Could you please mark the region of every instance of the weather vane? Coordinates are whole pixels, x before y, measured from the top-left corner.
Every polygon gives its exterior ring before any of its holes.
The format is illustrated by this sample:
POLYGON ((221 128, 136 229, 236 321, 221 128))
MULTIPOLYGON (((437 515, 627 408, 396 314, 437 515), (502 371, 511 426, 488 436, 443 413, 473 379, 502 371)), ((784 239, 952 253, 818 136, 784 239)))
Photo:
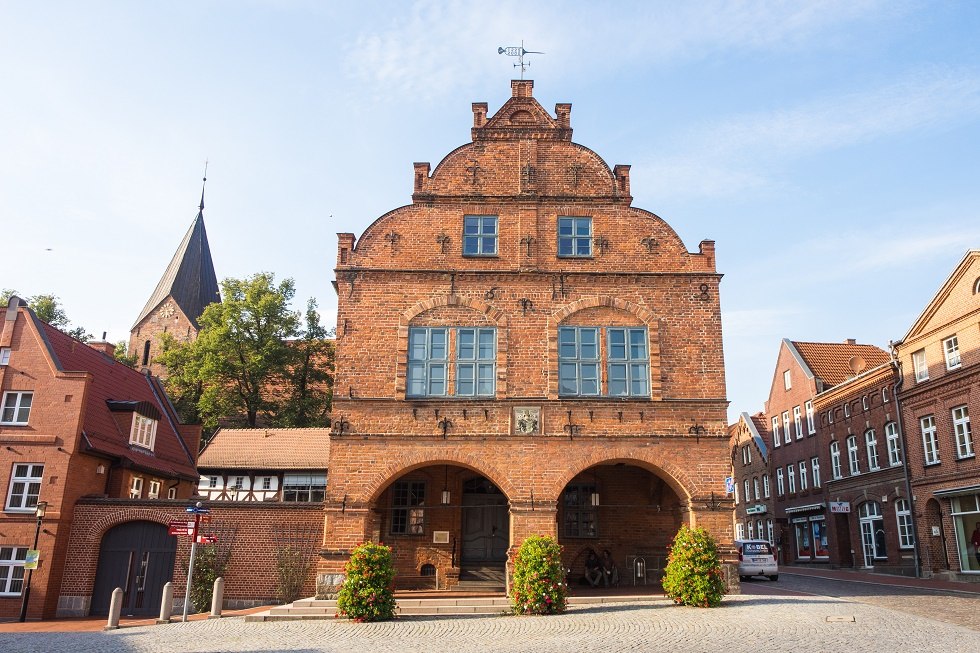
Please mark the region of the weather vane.
POLYGON ((524 48, 522 39, 521 46, 502 47, 498 47, 498 54, 504 54, 508 56, 514 56, 518 57, 518 63, 513 64, 514 67, 520 67, 521 71, 521 79, 523 80, 526 69, 530 66, 530 62, 524 62, 524 55, 529 54, 545 54, 544 52, 534 51, 527 51, 524 48))

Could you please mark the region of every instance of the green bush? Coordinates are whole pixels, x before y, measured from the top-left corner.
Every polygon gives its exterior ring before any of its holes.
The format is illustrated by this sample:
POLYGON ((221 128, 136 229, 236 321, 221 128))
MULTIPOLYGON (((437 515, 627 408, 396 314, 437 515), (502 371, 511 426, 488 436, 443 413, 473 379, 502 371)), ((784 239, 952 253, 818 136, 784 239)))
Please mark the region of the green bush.
POLYGON ((394 571, 390 548, 381 544, 364 543, 352 550, 350 558, 345 567, 345 579, 337 597, 338 613, 358 622, 379 621, 394 618, 395 602, 392 586, 394 571))
POLYGON ((554 538, 542 536, 530 536, 520 546, 514 564, 514 576, 511 591, 511 599, 513 610, 516 614, 529 614, 544 615, 564 612, 567 606, 567 587, 564 568, 561 559, 562 548, 554 538))
POLYGON ((682 525, 672 543, 663 581, 663 590, 677 604, 701 607, 715 607, 719 605, 725 592, 721 565, 714 539, 702 528, 689 529, 686 525, 682 525))
POLYGON ((193 576, 190 595, 191 606, 196 613, 209 611, 211 607, 214 581, 219 577, 224 576, 231 552, 226 549, 219 549, 219 545, 212 544, 210 545, 198 545, 196 549, 193 576))

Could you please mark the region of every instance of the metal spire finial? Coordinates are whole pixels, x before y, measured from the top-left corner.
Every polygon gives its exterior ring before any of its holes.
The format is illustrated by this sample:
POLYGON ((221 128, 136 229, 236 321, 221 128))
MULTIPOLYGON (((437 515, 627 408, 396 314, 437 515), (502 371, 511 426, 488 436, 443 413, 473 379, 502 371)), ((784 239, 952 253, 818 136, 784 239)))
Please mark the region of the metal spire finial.
POLYGON ((498 54, 505 54, 508 56, 514 56, 518 57, 518 63, 513 64, 514 67, 520 67, 521 71, 521 79, 524 80, 524 73, 531 64, 524 61, 524 55, 529 54, 545 54, 544 52, 534 51, 528 51, 524 49, 523 41, 522 39, 521 46, 498 47, 498 54))
POLYGON ((206 177, 207 171, 208 162, 206 159, 205 165, 203 181, 202 186, 202 192, 201 199, 199 207, 200 210, 203 214, 204 206, 204 191, 207 179, 206 177))

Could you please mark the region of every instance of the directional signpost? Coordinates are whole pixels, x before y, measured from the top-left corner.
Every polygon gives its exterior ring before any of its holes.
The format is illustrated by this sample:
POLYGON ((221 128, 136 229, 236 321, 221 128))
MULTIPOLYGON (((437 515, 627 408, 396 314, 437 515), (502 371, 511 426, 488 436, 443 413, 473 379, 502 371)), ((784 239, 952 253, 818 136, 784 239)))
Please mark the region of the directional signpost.
POLYGON ((201 502, 197 502, 194 506, 187 507, 186 512, 194 517, 194 521, 176 521, 170 523, 171 534, 188 534, 192 537, 190 556, 184 600, 182 620, 186 623, 188 619, 190 603, 190 590, 192 585, 195 556, 198 542, 205 539, 215 539, 209 536, 198 537, 198 529, 203 517, 210 521, 209 509, 203 507, 201 502), (183 533, 174 533, 175 528, 183 533))

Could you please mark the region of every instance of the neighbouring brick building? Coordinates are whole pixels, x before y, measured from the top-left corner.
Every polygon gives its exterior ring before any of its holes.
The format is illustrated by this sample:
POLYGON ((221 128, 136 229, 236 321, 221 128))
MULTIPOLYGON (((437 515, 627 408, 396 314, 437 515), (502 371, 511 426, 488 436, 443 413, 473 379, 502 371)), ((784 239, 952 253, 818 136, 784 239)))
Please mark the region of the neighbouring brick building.
POLYGON ((221 429, 215 433, 201 452, 198 461, 198 469, 201 475, 198 494, 212 501, 244 501, 323 502, 325 492, 329 451, 329 428, 259 428, 255 429, 221 429))
POLYGON ((185 499, 195 492, 198 481, 195 465, 200 426, 181 424, 157 379, 115 362, 110 343, 85 344, 40 321, 21 299, 13 297, 5 310, 0 339, 0 479, 5 504, 0 519, 0 619, 16 618, 20 612, 26 552, 32 545, 36 527, 35 509, 39 502, 47 504, 39 537, 40 563, 32 578, 28 618, 53 617, 59 605, 65 559, 84 553, 69 548, 69 533, 78 499, 88 495, 150 499, 185 499))
MULTIPOLYGON (((804 538, 799 523, 793 523, 797 559, 818 559, 826 556, 831 566, 872 568, 877 572, 915 575, 915 545, 898 403, 895 398, 896 368, 891 359, 870 367, 862 355, 848 358, 848 368, 856 375, 815 396, 814 401, 818 422, 816 441, 818 468, 811 467, 813 496, 818 496, 817 474, 821 474, 823 490, 821 497, 827 504, 827 545, 816 539, 816 531, 804 538)), ((874 361, 880 361, 885 352, 875 352, 874 361)))
POLYGON ((775 545, 774 525, 772 507, 772 481, 769 463, 770 452, 768 447, 765 415, 761 413, 751 416, 743 411, 736 423, 729 427, 732 446, 731 456, 735 503, 735 539, 764 539, 775 545))
POLYGON ((571 141, 570 104, 556 104, 554 118, 532 96, 533 81, 514 80, 511 98, 491 117, 486 103, 473 103, 472 140, 449 153, 433 171, 427 163, 415 163, 412 203, 380 216, 360 237, 339 233, 335 284, 338 292, 337 365, 320 578, 337 583, 351 547, 366 540, 382 541, 394 547, 397 569, 403 576, 434 575, 440 588, 473 579, 502 578, 508 557, 529 534, 557 535, 574 578, 582 573, 585 551, 609 549, 630 582, 639 555, 649 568, 662 566, 668 544, 681 523, 706 527, 728 549, 732 540, 732 500, 725 495, 724 479, 730 472, 718 275, 712 240, 691 254, 665 220, 631 205, 629 165, 608 166, 598 154, 571 141))
POLYGON ((902 371, 899 396, 907 441, 909 471, 912 485, 915 518, 923 575, 947 575, 966 580, 980 580, 980 557, 974 544, 974 529, 980 522, 980 465, 977 461, 970 418, 980 414, 980 251, 970 249, 895 349, 902 371))
POLYGON ((155 375, 165 375, 165 367, 154 361, 162 351, 161 338, 165 332, 179 342, 187 342, 196 338, 199 328, 197 321, 206 306, 220 300, 219 287, 211 255, 203 218, 204 199, 203 190, 198 213, 187 232, 153 292, 132 327, 128 353, 137 356, 137 364, 142 368, 148 369, 155 375))

